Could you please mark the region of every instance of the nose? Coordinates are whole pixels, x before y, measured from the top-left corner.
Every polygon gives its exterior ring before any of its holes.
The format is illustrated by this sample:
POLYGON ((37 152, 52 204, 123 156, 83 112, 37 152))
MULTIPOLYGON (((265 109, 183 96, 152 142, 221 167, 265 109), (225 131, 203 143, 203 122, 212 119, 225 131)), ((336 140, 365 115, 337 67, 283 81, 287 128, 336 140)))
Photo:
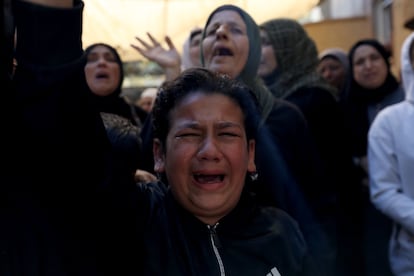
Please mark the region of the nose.
POLYGON ((219 38, 227 38, 228 34, 228 32, 226 26, 223 24, 219 26, 216 31, 216 37, 219 38))
POLYGON ((322 76, 326 79, 330 79, 332 75, 332 71, 328 69, 328 70, 323 71, 322 76))
POLYGON ((107 64, 107 60, 103 57, 99 57, 99 59, 97 61, 99 66, 106 65, 107 64))
POLYGON ((365 67, 367 68, 371 68, 373 64, 373 63, 371 59, 367 59, 365 62, 365 67))
POLYGON ((206 137, 200 145, 197 155, 198 158, 202 160, 212 160, 216 161, 221 159, 222 155, 219 145, 217 140, 212 137, 206 137))

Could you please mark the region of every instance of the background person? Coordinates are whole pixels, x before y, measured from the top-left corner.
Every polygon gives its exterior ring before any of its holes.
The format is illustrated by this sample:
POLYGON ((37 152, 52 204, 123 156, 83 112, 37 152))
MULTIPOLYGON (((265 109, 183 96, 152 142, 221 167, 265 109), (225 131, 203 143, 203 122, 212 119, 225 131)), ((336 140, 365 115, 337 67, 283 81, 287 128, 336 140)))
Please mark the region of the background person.
POLYGON ((345 87, 345 83, 347 79, 347 74, 349 71, 349 64, 347 52, 340 48, 329 48, 322 51, 319 55, 319 63, 317 67, 317 71, 334 87, 336 88, 338 93, 338 98, 345 87))
POLYGON ((123 63, 116 49, 109 45, 104 43, 97 43, 89 46, 85 49, 85 56, 87 61, 85 67, 85 72, 86 80, 91 92, 91 98, 98 111, 102 112, 115 114, 121 116, 130 120, 134 125, 141 126, 143 121, 146 119, 147 113, 139 107, 129 103, 121 96, 124 77, 123 63))
POLYGON ((383 108, 401 101, 405 98, 403 89, 391 70, 390 53, 380 42, 374 39, 363 39, 354 43, 349 52, 350 70, 347 86, 342 95, 341 103, 343 104, 347 126, 347 133, 355 166, 357 188, 354 193, 355 204, 359 201, 359 211, 355 217, 359 219, 359 235, 361 239, 361 254, 362 267, 367 275, 391 275, 387 254, 388 250, 388 240, 391 233, 391 220, 378 211, 372 204, 369 198, 369 185, 368 180, 369 176, 367 160, 367 153, 368 131, 374 119, 383 108))

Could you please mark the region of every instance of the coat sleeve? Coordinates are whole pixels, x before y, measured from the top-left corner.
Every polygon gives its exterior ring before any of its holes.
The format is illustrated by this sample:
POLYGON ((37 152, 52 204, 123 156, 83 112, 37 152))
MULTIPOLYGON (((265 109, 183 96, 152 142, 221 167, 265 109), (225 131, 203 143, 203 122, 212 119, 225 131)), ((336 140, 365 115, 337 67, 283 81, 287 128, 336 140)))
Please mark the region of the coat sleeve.
POLYGON ((68 203, 63 199, 68 199, 73 196, 86 198, 96 191, 100 178, 105 170, 104 156, 108 145, 103 125, 98 113, 91 108, 88 101, 88 93, 83 71, 84 64, 81 40, 83 2, 75 1, 74 7, 70 9, 57 9, 39 5, 35 5, 22 1, 15 1, 14 10, 17 33, 16 58, 18 65, 14 79, 16 87, 16 108, 14 112, 18 113, 20 131, 24 137, 20 145, 25 161, 29 183, 39 183, 31 188, 46 200, 53 200, 55 204, 62 205, 68 203), (54 198, 45 196, 52 193, 54 198))
POLYGON ((133 208, 133 201, 137 206, 140 201, 135 196, 134 184, 122 182, 123 176, 118 177, 111 164, 111 150, 100 115, 92 107, 84 74, 85 63, 82 46, 82 22, 83 2, 75 0, 73 8, 63 9, 35 5, 22 1, 13 1, 13 9, 17 30, 16 58, 18 65, 13 81, 14 85, 13 93, 12 112, 9 117, 13 122, 14 127, 9 132, 13 139, 9 149, 13 151, 13 168, 20 173, 12 174, 13 180, 7 193, 18 208, 41 214, 50 229, 48 237, 56 236, 63 256, 55 256, 68 263, 66 269, 80 271, 82 267, 92 267, 107 271, 109 275, 119 274, 127 275, 140 267, 139 260, 140 248, 139 241, 141 237, 137 220, 140 216, 139 207, 133 208))

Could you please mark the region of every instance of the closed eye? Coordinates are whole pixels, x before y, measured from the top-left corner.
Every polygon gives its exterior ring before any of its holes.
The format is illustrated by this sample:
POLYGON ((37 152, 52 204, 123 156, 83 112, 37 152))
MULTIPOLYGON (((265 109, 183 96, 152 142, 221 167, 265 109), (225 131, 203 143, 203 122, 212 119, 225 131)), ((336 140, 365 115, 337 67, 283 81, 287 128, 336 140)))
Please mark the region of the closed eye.
POLYGON ((234 137, 238 137, 241 136, 237 133, 231 132, 222 132, 218 134, 220 135, 218 136, 227 136, 234 137))
POLYGON ((176 135, 175 137, 178 138, 195 137, 199 137, 200 135, 199 133, 195 132, 188 132, 184 133, 181 133, 176 135))
POLYGON ((232 27, 231 30, 232 33, 240 34, 244 34, 243 30, 237 27, 232 27))

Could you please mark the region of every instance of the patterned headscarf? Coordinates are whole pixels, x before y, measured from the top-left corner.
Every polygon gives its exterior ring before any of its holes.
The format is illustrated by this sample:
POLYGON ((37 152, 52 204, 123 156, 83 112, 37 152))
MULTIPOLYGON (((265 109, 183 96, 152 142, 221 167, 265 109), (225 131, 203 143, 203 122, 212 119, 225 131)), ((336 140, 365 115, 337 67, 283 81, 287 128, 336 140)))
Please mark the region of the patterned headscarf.
POLYGON ((307 87, 318 87, 331 92, 334 95, 336 95, 336 90, 328 84, 316 70, 319 60, 316 46, 313 40, 307 34, 305 29, 296 20, 281 18, 267 21, 260 25, 260 28, 264 30, 267 34, 271 45, 272 45, 277 62, 277 69, 278 73, 274 83, 270 85, 270 89, 277 98, 285 98, 300 88, 307 87))
MULTIPOLYGON (((222 5, 214 10, 207 19, 202 36, 202 41, 206 36, 206 29, 214 15, 220 11, 229 10, 235 11, 239 14, 246 25, 247 34, 249 41, 249 51, 247 61, 241 73, 237 78, 250 87, 250 88, 255 95, 262 111, 262 118, 266 119, 272 109, 274 101, 273 97, 269 90, 266 88, 261 80, 257 75, 258 68, 260 63, 261 49, 260 31, 257 24, 251 16, 239 7, 232 5, 222 5)), ((201 49, 200 53, 202 66, 205 67, 205 62, 203 54, 202 42, 201 44, 201 49)))

